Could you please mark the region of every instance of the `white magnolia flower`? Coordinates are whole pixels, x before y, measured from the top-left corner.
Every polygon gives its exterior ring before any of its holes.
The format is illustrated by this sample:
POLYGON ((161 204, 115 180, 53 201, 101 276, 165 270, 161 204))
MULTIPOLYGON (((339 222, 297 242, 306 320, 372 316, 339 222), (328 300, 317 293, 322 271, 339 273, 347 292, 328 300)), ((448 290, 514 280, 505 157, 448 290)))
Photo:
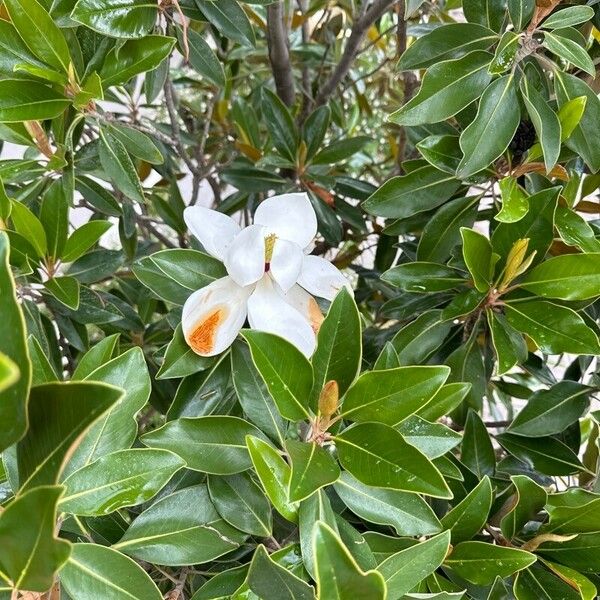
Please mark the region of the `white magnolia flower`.
POLYGON ((304 254, 317 233, 317 218, 306 193, 292 193, 268 198, 259 204, 252 224, 242 230, 231 217, 217 211, 197 206, 185 208, 184 213, 185 222, 192 233, 202 244, 207 252, 224 262, 228 275, 193 293, 185 303, 182 315, 182 328, 187 343, 198 355, 211 356, 221 353, 232 344, 247 318, 251 328, 279 335, 293 344, 308 357, 315 349, 317 331, 324 317, 312 295, 332 300, 342 287, 349 287, 348 280, 328 261, 320 257, 304 254))

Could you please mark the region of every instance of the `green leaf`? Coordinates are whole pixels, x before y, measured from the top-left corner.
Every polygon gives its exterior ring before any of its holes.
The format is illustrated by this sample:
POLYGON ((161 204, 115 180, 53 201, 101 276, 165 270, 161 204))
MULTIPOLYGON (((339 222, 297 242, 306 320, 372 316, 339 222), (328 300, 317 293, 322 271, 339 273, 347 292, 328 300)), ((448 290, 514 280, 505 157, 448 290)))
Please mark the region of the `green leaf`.
POLYGON ((423 78, 421 86, 417 94, 401 108, 390 115, 389 119, 393 122, 402 125, 419 125, 425 123, 434 123, 445 120, 453 116, 481 96, 492 79, 487 69, 492 57, 488 52, 476 51, 457 59, 436 63, 427 70, 423 78))
POLYGON ((581 24, 591 19, 594 15, 593 8, 590 6, 571 6, 566 8, 556 11, 543 21, 541 27, 545 29, 561 29, 581 24))
POLYGON ((445 498, 452 496, 443 478, 435 466, 418 450, 406 442, 401 434, 389 426, 378 423, 355 424, 334 437, 341 465, 363 483, 383 488, 422 493, 436 497, 445 498))
POLYGON ((54 382, 31 388, 28 410, 29 428, 25 437, 18 443, 16 451, 19 481, 21 491, 41 485, 56 483, 68 458, 80 441, 82 435, 89 430, 90 426, 123 396, 123 390, 103 383, 78 382, 62 383, 54 382))
POLYGON ((311 162, 316 165, 332 164, 342 162, 362 150, 365 145, 373 139, 367 136, 357 136, 357 137, 341 139, 331 143, 319 151, 311 162))
POLYGON ((565 600, 578 600, 582 597, 573 587, 570 580, 565 580, 554 575, 549 571, 540 566, 536 566, 521 571, 516 577, 513 588, 516 600, 539 600, 561 598, 565 600))
POLYGON ((72 19, 104 35, 121 38, 138 38, 143 37, 151 32, 155 24, 158 11, 155 4, 146 0, 78 0, 71 14, 72 19))
POLYGON ((251 424, 238 417, 209 415, 195 418, 186 417, 169 422, 157 429, 141 436, 140 440, 147 446, 169 450, 181 456, 186 462, 189 469, 220 475, 226 475, 238 473, 247 469, 252 465, 246 446, 245 438, 247 435, 260 436, 261 432, 251 424), (179 441, 183 439, 187 441, 183 446, 179 441))
POLYGON ((20 375, 20 371, 14 362, 4 354, 0 352, 0 393, 4 391, 18 381, 20 375))
POLYGON ((119 542, 113 545, 114 549, 139 559, 155 564, 171 566, 182 566, 208 562, 239 547, 246 536, 221 519, 210 499, 206 485, 198 485, 183 489, 160 499, 139 515, 129 527, 119 542))
POLYGON ((0 516, 0 543, 5 550, 0 556, 0 570, 4 576, 8 578, 11 586, 15 589, 43 592, 52 586, 54 575, 67 560, 71 550, 71 544, 65 540, 58 539, 54 534, 56 522, 56 506, 63 489, 59 486, 41 486, 21 494, 4 508, 0 516))
POLYGON ((212 0, 195 0, 195 3, 205 16, 215 27, 224 36, 239 42, 244 45, 255 45, 255 37, 253 28, 244 11, 235 0, 220 0, 216 2, 212 0))
POLYGON ((570 475, 586 470, 574 452, 567 446, 555 438, 549 437, 530 438, 509 433, 504 433, 496 436, 497 441, 509 452, 525 463, 533 465, 534 469, 546 475, 570 475))
POLYGON ((242 334, 248 343, 254 363, 265 383, 282 416, 292 422, 309 418, 308 403, 313 383, 313 374, 311 365, 297 348, 284 339, 272 334, 251 330, 243 330, 242 334))
MULTIPOLYGON (((205 39, 202 34, 192 29, 187 29, 187 36, 189 48, 189 61, 193 69, 219 87, 224 87, 226 83, 226 77, 222 66, 214 51, 205 39)), ((181 43, 182 32, 178 28, 178 35, 181 43)))
POLYGON ((108 547, 95 544, 79 543, 73 545, 71 555, 65 566, 61 569, 60 576, 61 584, 70 596, 79 600, 96 600, 100 598, 106 600, 162 600, 162 595, 150 577, 138 564, 128 557, 108 547))
POLYGON ((71 474, 64 482, 65 492, 60 501, 60 507, 62 511, 76 515, 95 516, 105 515, 125 507, 141 504, 151 499, 162 489, 176 472, 185 466, 185 462, 175 454, 166 451, 139 448, 119 451, 105 456, 71 474))
POLYGON ((263 115, 273 143, 275 147, 281 155, 294 163, 299 142, 297 129, 288 109, 279 98, 276 94, 265 88, 262 91, 263 102, 262 107, 263 115))
POLYGON ((493 59, 489 66, 489 73, 493 75, 497 75, 507 72, 513 65, 518 51, 520 47, 521 38, 513 31, 506 31, 502 36, 496 48, 493 59))
POLYGON ((526 334, 546 353, 553 354, 569 353, 594 355, 600 353, 600 345, 596 333, 586 325, 581 316, 569 308, 545 301, 537 300, 528 300, 520 302, 513 302, 505 304, 505 313, 510 324, 519 331, 526 334))
POLYGON ((480 477, 487 475, 493 475, 495 468, 495 453, 486 427, 479 415, 474 410, 469 410, 465 425, 461 455, 461 461, 474 473, 480 477))
POLYGON ((348 473, 344 471, 334 485, 336 492, 348 508, 361 518, 371 523, 393 526, 398 536, 416 536, 431 535, 437 533, 441 530, 441 525, 435 514, 426 502, 416 494, 365 485, 348 473))
POLYGON ((492 247, 487 237, 473 229, 461 228, 461 234, 463 242, 463 258, 472 277, 476 288, 482 292, 486 292, 490 289, 491 281, 493 276, 496 259, 493 254, 492 247))
POLYGON ((571 39, 556 32, 545 31, 544 35, 544 39, 542 43, 549 51, 557 55, 573 65, 588 73, 593 77, 595 76, 595 66, 587 51, 576 42, 571 39))
POLYGON ((600 296, 600 253, 591 253, 587 254, 571 254, 554 257, 538 265, 526 274, 520 286, 540 296, 550 298, 556 298, 564 300, 584 300, 600 296))
POLYGON ((66 74, 68 73, 71 60, 68 44, 61 31, 43 6, 35 0, 5 0, 5 6, 11 20, 22 39, 36 56, 49 65, 66 74))
POLYGON ((461 22, 457 23, 446 23, 431 30, 427 34, 417 38, 401 56, 397 67, 402 70, 422 69, 446 60, 457 58, 475 50, 485 50, 498 40, 497 34, 488 28, 477 24, 461 22))
POLYGON ((235 528, 250 534, 262 537, 268 537, 272 535, 272 522, 271 505, 260 488, 246 472, 230 476, 208 476, 208 487, 212 502, 222 518, 235 528))
POLYGON ((61 260, 66 263, 73 262, 80 257, 99 240, 102 235, 112 227, 112 223, 106 221, 95 220, 85 223, 76 229, 69 237, 66 242, 61 256, 61 260))
POLYGON ((249 436, 245 439, 253 466, 269 499, 277 511, 290 522, 296 523, 298 519, 298 505, 289 501, 288 490, 291 477, 291 470, 289 466, 274 448, 258 437, 249 436))
POLYGON ((587 573, 594 573, 598 571, 598 549, 600 546, 600 534, 580 534, 574 538, 560 541, 548 541, 541 544, 537 551, 542 556, 554 561, 559 561, 563 564, 582 572, 587 573))
POLYGON ((0 389, 0 421, 3 425, 0 429, 0 450, 7 448, 15 443, 24 436, 27 429, 27 407, 29 390, 31 383, 31 367, 26 339, 26 327, 22 312, 16 297, 16 292, 9 261, 9 239, 5 232, 0 231, 0 313, 2 317, 0 321, 0 353, 18 367, 19 379, 8 387, 0 389))
POLYGON ((234 342, 231 351, 231 377, 240 404, 247 418, 283 447, 286 426, 285 422, 279 413, 263 379, 258 372, 252 360, 248 347, 241 342, 234 342))
POLYGON ((113 121, 109 126, 108 130, 111 136, 119 140, 130 154, 138 158, 151 164, 162 164, 164 159, 161 153, 149 136, 131 127, 113 121))
POLYGON ((592 390, 587 386, 571 381, 566 380, 557 383, 549 389, 535 392, 528 400, 527 404, 514 419, 508 429, 510 433, 523 435, 529 437, 539 437, 561 433, 581 417, 589 406, 589 395, 592 390))
POLYGON ((80 358, 75 370, 72 375, 72 380, 80 380, 85 379, 88 375, 101 366, 111 360, 117 346, 119 338, 119 334, 113 334, 102 339, 93 346, 84 354, 80 358))
POLYGON ((340 397, 343 396, 360 371, 362 356, 361 319, 354 298, 346 289, 342 289, 338 294, 330 306, 326 317, 320 327, 317 339, 317 347, 311 359, 314 373, 313 398, 317 398, 326 383, 332 380, 337 381, 340 397))
POLYGON ((59 277, 54 277, 45 282, 45 289, 49 292, 60 302, 72 310, 77 310, 79 306, 79 296, 80 292, 79 283, 74 277, 68 276, 63 276, 59 277))
POLYGON ((433 398, 426 406, 419 409, 416 414, 422 418, 432 422, 447 414, 451 413, 453 409, 460 405, 470 390, 471 384, 467 383, 456 382, 447 384, 441 387, 433 398))
POLYGON ((549 172, 554 167, 558 160, 560 153, 562 132, 560 120, 557 115, 550 107, 540 92, 536 90, 533 86, 528 85, 527 79, 524 77, 521 82, 520 88, 522 97, 529 115, 536 131, 542 149, 546 171, 549 172))
POLYGON ((41 222, 27 206, 17 200, 12 202, 11 218, 15 231, 25 237, 30 244, 35 248, 39 257, 45 256, 47 248, 47 240, 44 228, 41 222))
POLYGON ((460 145, 464 155, 459 166, 457 174, 458 178, 466 178, 483 169, 503 154, 516 132, 520 119, 520 111, 516 87, 513 75, 507 75, 492 82, 482 95, 476 117, 462 133, 460 137, 460 145))
POLYGON ((391 178, 375 191, 362 205, 365 211, 374 215, 389 218, 403 219, 434 208, 442 204, 452 196, 460 186, 460 182, 451 175, 428 165, 417 169, 405 175, 391 178))
POLYGON ((527 359, 528 352, 525 340, 522 335, 511 326, 504 315, 487 308, 486 314, 493 345, 496 353, 497 365, 497 374, 502 375, 511 370, 514 366, 523 362, 527 359))
POLYGON ((427 421, 416 415, 412 415, 395 428, 404 436, 404 439, 417 448, 430 459, 437 458, 444 455, 460 443, 462 437, 444 424, 440 423, 432 423, 427 421))
POLYGON ((444 529, 450 530, 451 534, 451 543, 456 544, 471 539, 483 528, 487 521, 492 504, 493 496, 492 488, 489 477, 486 475, 481 480, 477 486, 459 503, 456 505, 442 518, 441 523, 444 529))
MULTIPOLYGON (((577 98, 586 97, 585 109, 581 118, 566 141, 567 146, 581 156, 593 172, 600 170, 600 138, 592 134, 596 123, 600 118, 600 100, 592 89, 581 79, 563 72, 557 71, 554 79, 557 102, 560 109, 566 106, 568 102, 577 98)), ((563 131, 566 125, 562 121, 563 131)))
POLYGON ((442 563, 450 546, 450 531, 445 531, 427 540, 416 544, 391 555, 378 566, 378 571, 383 575, 387 588, 389 598, 400 598, 413 589, 421 581, 433 573, 442 563))
POLYGON ((99 129, 100 141, 99 154, 102 167, 105 172, 112 181, 116 189, 119 189, 126 196, 132 200, 141 204, 144 202, 144 192, 134 165, 122 142, 105 130, 99 129))
POLYGON ((176 304, 183 305, 189 296, 195 291, 213 282, 226 274, 225 269, 220 261, 204 253, 190 249, 170 249, 160 251, 141 259, 133 265, 133 271, 136 277, 158 297, 176 304))
POLYGON ((458 135, 431 135, 418 142, 416 146, 423 157, 433 166, 442 171, 453 174, 455 173, 462 156, 459 144, 459 139, 458 135))
POLYGON ((340 474, 340 470, 335 460, 328 450, 321 447, 314 442, 309 443, 293 440, 286 440, 286 448, 291 464, 291 475, 288 495, 290 502, 298 502, 305 499, 322 487, 332 484, 337 480, 340 474))
POLYGON ((168 379, 184 377, 207 369, 214 365, 214 359, 200 356, 194 352, 185 340, 182 331, 181 323, 179 323, 168 346, 161 366, 156 375, 156 379, 168 379))
POLYGON ((446 261, 449 257, 454 247, 460 240, 460 227, 471 227, 475 220, 479 202, 479 196, 468 196, 451 200, 438 209, 425 226, 417 250, 417 260, 422 261, 429 261, 439 263, 446 261))
POLYGON ((527 195, 518 184, 517 179, 511 176, 505 176, 499 182, 499 186, 501 194, 502 206, 500 211, 494 216, 495 220, 505 223, 513 223, 519 221, 526 215, 529 210, 529 201, 527 195))
POLYGON ((544 488, 543 488, 530 478, 523 475, 512 475, 511 480, 515 489, 515 493, 510 500, 510 509, 502 518, 500 525, 503 535, 509 540, 521 532, 527 523, 534 518, 537 513, 541 510, 546 503, 547 498, 547 494, 544 488))
POLYGON ((107 56, 99 73, 104 89, 127 82, 136 75, 154 69, 170 54, 175 42, 175 38, 157 35, 149 35, 139 39, 129 40, 111 51, 107 56))
POLYGON ((282 566, 273 561, 269 556, 264 546, 259 545, 254 553, 248 574, 247 583, 251 590, 260 598, 266 600, 314 600, 314 591, 312 587, 282 566))
POLYGON ((386 596, 386 586, 382 574, 375 570, 366 572, 362 571, 346 547, 336 533, 325 522, 319 521, 315 524, 314 533, 314 551, 316 570, 317 596, 321 600, 335 600, 352 596, 358 600, 384 600, 386 596))
POLYGON ((417 262, 404 263, 394 267, 383 273, 381 279, 386 282, 407 292, 420 293, 427 293, 443 291, 455 288, 466 283, 464 277, 457 271, 445 265, 427 262, 417 262))
POLYGON ((595 232, 586 220, 573 210, 564 206, 557 206, 555 217, 555 227, 562 241, 568 245, 577 247, 584 252, 592 253, 600 251, 600 242, 595 236, 595 232))
POLYGON ((97 368, 84 378, 88 381, 99 381, 119 387, 125 391, 125 396, 116 404, 86 433, 71 457, 66 469, 66 475, 112 452, 131 447, 137 434, 137 424, 135 417, 148 400, 151 389, 151 382, 141 347, 131 349, 97 368))
POLYGON ((443 563, 454 570, 456 574, 477 585, 491 584, 496 577, 508 577, 528 567, 536 561, 535 555, 520 549, 505 547, 477 541, 469 541, 458 544, 443 563))
POLYGON ((463 9, 466 20, 472 23, 479 23, 488 27, 495 31, 499 31, 504 23, 507 5, 505 1, 491 0, 463 0, 463 9))
POLYGON ((327 132, 331 117, 331 109, 326 105, 322 105, 316 109, 311 113, 303 124, 302 137, 307 146, 306 159, 308 162, 312 159, 319 149, 327 132))
POLYGON ((430 402, 449 376, 450 368, 443 366, 415 366, 413 367, 401 367, 389 370, 366 372, 351 386, 346 395, 342 407, 342 413, 345 419, 358 422, 375 421, 395 426, 430 402))
POLYGON ((535 0, 508 0, 508 12, 515 31, 518 32, 522 31, 530 22, 536 5, 535 0))
POLYGON ((69 204, 65 194, 65 189, 61 180, 56 180, 48 189, 44 195, 40 213, 40 220, 45 230, 47 242, 47 255, 53 259, 58 259, 61 255, 67 238, 68 226, 68 216, 69 204))

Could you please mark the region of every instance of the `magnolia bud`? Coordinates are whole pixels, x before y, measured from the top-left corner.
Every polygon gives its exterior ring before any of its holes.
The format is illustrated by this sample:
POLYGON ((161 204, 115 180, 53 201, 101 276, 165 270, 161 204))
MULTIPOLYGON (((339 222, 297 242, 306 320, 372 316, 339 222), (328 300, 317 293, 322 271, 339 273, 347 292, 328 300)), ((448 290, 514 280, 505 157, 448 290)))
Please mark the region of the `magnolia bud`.
POLYGON ((329 380, 323 387, 319 399, 319 411, 323 417, 328 418, 332 416, 337 410, 339 402, 339 390, 337 381, 333 380, 329 380))

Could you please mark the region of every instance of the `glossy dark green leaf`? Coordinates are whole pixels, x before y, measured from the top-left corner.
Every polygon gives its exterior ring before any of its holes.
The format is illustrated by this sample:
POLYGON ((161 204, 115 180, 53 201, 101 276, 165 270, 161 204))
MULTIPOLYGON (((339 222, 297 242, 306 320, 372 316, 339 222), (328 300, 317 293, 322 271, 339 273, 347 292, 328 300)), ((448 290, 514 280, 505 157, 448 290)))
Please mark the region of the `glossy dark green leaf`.
POLYGON ((308 161, 316 154, 320 147, 326 134, 331 118, 331 109, 326 105, 322 105, 313 111, 306 120, 303 126, 302 135, 303 139, 307 146, 306 154, 308 161))
MULTIPOLYGON (((188 29, 187 32, 189 48, 189 61, 191 65, 201 76, 205 77, 218 86, 224 86, 226 81, 223 68, 213 50, 201 34, 192 29, 188 29)), ((179 32, 180 38, 183 33, 179 32)))
POLYGON ((552 354, 568 353, 593 355, 600 353, 600 346, 596 333, 586 325, 583 319, 572 309, 549 302, 540 300, 528 300, 521 302, 514 302, 506 305, 505 310, 508 321, 517 330, 528 335, 545 352, 552 354))
POLYGON ((444 366, 414 366, 380 371, 366 372, 351 386, 346 395, 342 407, 342 413, 345 419, 358 422, 375 421, 392 425, 396 425, 420 409, 430 401, 445 382, 449 375, 449 369, 444 366))
POLYGON ((126 38, 139 38, 151 33, 156 21, 158 12, 156 4, 143 0, 78 0, 71 15, 72 19, 102 34, 113 37, 126 38))
POLYGON ((536 565, 520 572, 515 579, 513 590, 517 600, 539 600, 560 598, 566 600, 577 600, 582 597, 573 587, 570 583, 558 577, 542 567, 536 565))
POLYGON ((355 154, 361 151, 366 144, 372 140, 367 136, 358 136, 353 138, 348 138, 335 141, 321 149, 313 158, 312 163, 321 165, 326 164, 332 164, 341 162, 349 158, 355 154))
POLYGON ((5 232, 0 232, 0 313, 3 317, 0 321, 0 352, 10 360, 18 369, 18 379, 16 383, 0 390, 0 419, 4 425, 0 429, 0 449, 4 450, 22 438, 27 428, 27 406, 29 390, 31 383, 31 369, 26 339, 25 321, 16 297, 15 285, 9 263, 9 239, 5 232))
POLYGON ((180 323, 174 332, 173 337, 167 348, 162 364, 156 376, 159 379, 167 379, 184 377, 209 368, 215 363, 213 358, 202 357, 195 353, 185 341, 180 323))
POLYGON ((426 502, 416 494, 365 485, 349 473, 344 471, 334 485, 336 491, 346 506, 361 518, 371 523, 393 526, 399 536, 416 536, 431 535, 437 533, 441 530, 441 525, 435 514, 426 502))
POLYGON ((418 450, 406 442, 401 434, 392 428, 380 423, 355 424, 335 437, 338 456, 342 466, 363 483, 383 488, 424 493, 435 497, 448 498, 451 494, 442 476, 433 464, 418 450))
POLYGON ((155 294, 159 297, 173 303, 183 305, 187 299, 193 292, 225 275, 225 270, 221 262, 214 258, 197 250, 187 249, 166 249, 143 258, 133 265, 133 271, 137 278, 155 294))
POLYGON ((102 235, 112 227, 112 223, 104 221, 94 220, 86 223, 76 229, 68 238, 63 249, 61 257, 62 261, 67 263, 75 261, 80 257, 90 248, 95 244, 102 235))
POLYGON ((329 309, 326 317, 319 329, 317 341, 317 347, 311 360, 314 373, 313 398, 318 397, 324 385, 329 381, 333 380, 337 382, 340 396, 342 396, 355 379, 360 369, 362 353, 361 319, 354 299, 346 289, 342 289, 335 298, 329 309))
POLYGON ((480 477, 487 475, 493 475, 495 468, 495 454, 489 434, 484 423, 478 414, 474 411, 470 410, 466 421, 463 439, 461 455, 461 461, 472 471, 480 477))
POLYGON ((15 590, 24 589, 36 592, 43 592, 52 586, 54 575, 67 560, 71 551, 71 544, 65 540, 58 539, 54 534, 57 512, 57 502, 63 490, 61 486, 47 486, 43 485, 19 495, 0 513, 0 542, 4 550, 0 556, 0 569, 4 577, 8 578, 15 590))
POLYGON ((511 69, 513 65, 520 47, 520 37, 513 31, 506 31, 502 36, 496 48, 494 56, 488 70, 491 75, 500 75, 511 69))
POLYGON ((68 73, 71 60, 68 44, 62 32, 42 5, 35 0, 6 0, 5 5, 11 20, 23 40, 34 54, 42 61, 64 73, 68 73))
POLYGON ((395 427, 408 442, 417 448, 430 459, 433 459, 442 456, 459 444, 462 439, 460 435, 442 423, 434 423, 427 421, 416 415, 412 415, 395 427))
POLYGON ((239 547, 246 535, 233 528, 220 517, 211 501, 206 485, 198 485, 178 491, 159 500, 139 515, 129 527, 119 542, 113 545, 114 549, 138 559, 157 564, 181 566, 208 562, 239 547))
POLYGON ((247 579, 249 588, 260 598, 267 600, 314 600, 314 591, 312 587, 282 566, 273 561, 269 556, 264 546, 259 545, 254 553, 247 579))
POLYGON ((79 306, 79 292, 80 294, 79 282, 74 277, 68 276, 63 276, 59 277, 54 277, 45 283, 45 289, 49 292, 60 302, 72 310, 77 310, 79 306))
POLYGON ((446 384, 441 387, 433 398, 428 404, 417 411, 416 415, 431 422, 435 421, 441 417, 448 414, 462 402, 467 395, 471 386, 471 383, 462 383, 458 382, 446 384))
POLYGON ((461 577, 477 585, 492 584, 496 577, 508 577, 528 567, 536 561, 536 556, 527 551, 476 541, 467 541, 459 544, 454 548, 449 556, 444 560, 444 564, 451 568, 461 577))
POLYGON ((81 382, 63 383, 56 382, 34 387, 30 393, 28 409, 29 428, 25 437, 19 441, 16 450, 19 482, 21 490, 30 489, 36 486, 56 483, 68 458, 80 442, 81 436, 87 432, 91 425, 105 413, 123 396, 123 390, 104 383, 81 382))
POLYGON ((288 493, 289 484, 291 477, 291 469, 275 449, 262 439, 252 436, 247 436, 246 442, 252 463, 266 493, 274 507, 283 517, 292 522, 297 522, 298 505, 289 501, 288 493))
POLYGON ((297 421, 309 417, 308 404, 313 383, 313 374, 312 367, 308 361, 296 347, 282 338, 271 334, 252 330, 244 330, 242 334, 249 344, 253 360, 282 416, 288 420, 297 421))
POLYGON ((282 156, 291 161, 295 160, 298 144, 298 133, 289 111, 277 95, 265 88, 262 93, 263 97, 262 111, 274 146, 282 156))
POLYGON ((334 600, 351 596, 359 600, 385 600, 387 590, 382 574, 374 570, 366 572, 362 571, 338 535, 325 523, 318 521, 315 526, 314 539, 317 593, 320 600, 334 600))
POLYGON ((220 475, 236 474, 247 469, 252 465, 246 446, 245 438, 247 435, 260 436, 260 431, 245 420, 231 416, 210 416, 192 418, 186 417, 171 421, 160 428, 141 436, 141 441, 149 447, 169 450, 181 456, 186 462, 189 469, 220 475), (179 441, 183 439, 187 441, 183 446, 179 441))
POLYGON ((427 262, 411 262, 399 265, 388 270, 381 277, 381 279, 407 292, 424 293, 437 292, 455 288, 467 282, 462 275, 457 271, 445 265, 427 262))
POLYGON ((462 156, 459 144, 459 139, 457 135, 431 135, 422 140, 417 144, 417 148, 423 157, 433 166, 442 171, 453 174, 455 173, 462 156))
POLYGON ((177 471, 185 466, 185 462, 175 454, 168 451, 138 448, 118 451, 104 456, 71 474, 64 482, 65 492, 60 501, 61 510, 71 514, 93 516, 103 515, 127 506, 134 506, 148 501, 160 491, 177 471))
POLYGON ((512 75, 507 75, 492 82, 486 89, 481 98, 477 115, 460 136, 460 145, 464 155, 458 169, 457 176, 461 178, 466 178, 485 168, 499 157, 507 148, 514 135, 520 120, 520 111, 515 82, 512 75))
POLYGON ((389 116, 390 120, 400 125, 419 125, 425 123, 433 123, 445 120, 455 115, 479 97, 491 81, 491 76, 488 72, 488 66, 492 58, 488 52, 476 51, 457 59, 436 63, 427 70, 423 78, 421 86, 417 94, 400 109, 389 116))
POLYGON ((130 154, 135 157, 152 164, 160 164, 164 162, 163 156, 150 137, 141 131, 120 123, 115 122, 110 124, 108 130, 111 136, 119 140, 130 154))
POLYGON ((402 176, 394 177, 385 182, 382 186, 363 203, 363 207, 368 213, 382 217, 402 219, 434 208, 442 204, 452 196, 461 183, 451 175, 428 165, 402 176))
POLYGON ((523 336, 510 325, 504 315, 487 308, 486 313, 493 346, 496 353, 498 375, 502 375, 509 371, 516 365, 525 361, 528 353, 526 344, 523 336))
POLYGON ((510 18, 516 32, 520 32, 528 25, 533 15, 536 4, 534 0, 508 0, 507 5, 510 18))
POLYGON ((35 249, 39 257, 45 256, 47 249, 47 240, 44 228, 37 216, 24 204, 17 201, 12 202, 11 218, 15 231, 25 237, 28 241, 35 249))
POLYGON ((520 533, 525 526, 543 507, 546 503, 547 498, 547 494, 544 488, 528 477, 524 475, 512 475, 511 480, 515 490, 513 495, 509 501, 510 508, 502 518, 500 525, 503 535, 510 540, 516 535, 520 533))
POLYGON ((212 501, 218 513, 232 526, 247 533, 263 537, 269 537, 272 533, 272 515, 271 506, 265 495, 260 488, 246 472, 229 476, 208 476, 208 487, 212 501))
POLYGON ((595 76, 595 67, 593 62, 586 50, 577 43, 568 37, 560 34, 560 30, 551 31, 544 32, 543 46, 547 48, 549 51, 582 70, 588 73, 593 77, 595 76))
POLYGON ((528 400, 527 404, 516 416, 508 429, 511 433, 523 435, 529 437, 539 437, 561 433, 570 425, 582 416, 589 404, 589 396, 591 389, 587 386, 571 381, 564 380, 556 384, 549 389, 535 392, 528 400))
POLYGON ((591 6, 570 6, 554 12, 545 20, 544 20, 541 26, 546 29, 560 29, 573 26, 578 25, 587 21, 593 17, 593 10, 591 6))
POLYGON ((390 556, 378 566, 378 570, 383 576, 386 583, 389 598, 400 598, 415 587, 418 583, 432 573, 442 564, 450 546, 450 532, 446 531, 436 536, 400 551, 390 556))
POLYGON ((285 445, 291 464, 291 473, 288 496, 291 502, 298 502, 305 499, 322 487, 332 484, 339 478, 340 470, 336 461, 328 450, 319 446, 315 442, 309 443, 292 440, 288 440, 285 445))
POLYGON ((204 15, 217 29, 223 35, 241 43, 247 45, 255 45, 255 40, 254 31, 248 18, 238 2, 234 0, 220 0, 216 2, 212 0, 195 0, 196 5, 198 6, 204 15))
POLYGON ((450 530, 452 543, 454 544, 471 539, 483 528, 487 521, 493 498, 492 488, 489 477, 484 476, 479 483, 462 501, 457 504, 442 518, 441 523, 444 529, 450 530))
POLYGON ((506 0, 463 0, 463 9, 466 19, 471 23, 479 23, 488 27, 495 31, 499 31, 506 18, 506 0))
POLYGON ((115 550, 98 544, 79 543, 73 545, 73 549, 68 561, 61 570, 60 575, 61 584, 71 597, 83 600, 94 600, 98 598, 109 600, 161 600, 162 595, 150 577, 135 561, 115 550))

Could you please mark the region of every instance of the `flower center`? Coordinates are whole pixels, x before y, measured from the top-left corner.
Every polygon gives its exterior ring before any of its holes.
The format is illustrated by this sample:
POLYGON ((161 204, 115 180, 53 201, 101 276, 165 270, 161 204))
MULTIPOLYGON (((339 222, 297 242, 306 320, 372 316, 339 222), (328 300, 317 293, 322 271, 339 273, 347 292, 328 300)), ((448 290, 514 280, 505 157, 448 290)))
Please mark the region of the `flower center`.
POLYGON ((270 264, 273 255, 275 243, 277 238, 276 234, 270 234, 265 237, 265 254, 264 258, 265 266, 265 272, 268 272, 270 268, 270 264))

